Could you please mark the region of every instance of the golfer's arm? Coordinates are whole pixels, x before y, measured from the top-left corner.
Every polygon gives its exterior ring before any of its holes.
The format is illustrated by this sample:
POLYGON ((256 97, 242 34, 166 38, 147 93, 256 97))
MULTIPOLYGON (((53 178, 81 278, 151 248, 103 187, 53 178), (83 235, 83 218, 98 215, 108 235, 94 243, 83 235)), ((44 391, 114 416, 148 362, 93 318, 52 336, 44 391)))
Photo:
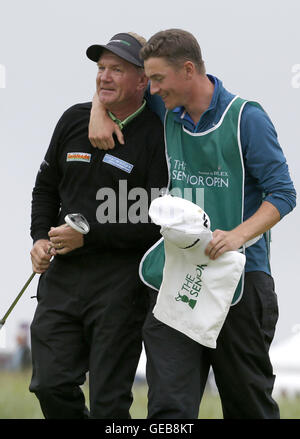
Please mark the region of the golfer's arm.
POLYGON ((274 226, 275 224, 279 222, 281 218, 280 214, 278 210, 274 205, 267 201, 264 201, 261 205, 259 209, 248 219, 232 230, 241 238, 241 242, 245 243, 249 240, 254 238, 264 233, 274 226))
POLYGON ((57 187, 53 178, 51 178, 51 169, 47 169, 39 172, 37 176, 36 182, 32 192, 31 215, 31 236, 34 242, 41 239, 45 239, 48 240, 48 234, 50 227, 56 224, 57 219, 60 207, 60 199, 57 187))

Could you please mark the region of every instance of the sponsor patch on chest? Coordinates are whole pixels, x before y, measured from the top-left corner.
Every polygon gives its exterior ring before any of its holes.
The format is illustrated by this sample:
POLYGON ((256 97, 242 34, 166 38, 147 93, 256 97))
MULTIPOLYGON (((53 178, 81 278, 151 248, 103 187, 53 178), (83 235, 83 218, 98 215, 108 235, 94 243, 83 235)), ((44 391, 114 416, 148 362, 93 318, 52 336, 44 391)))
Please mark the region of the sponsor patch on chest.
POLYGON ((133 168, 133 165, 121 159, 110 154, 105 154, 104 159, 103 157, 103 162, 109 164, 118 168, 130 174, 133 168))
POLYGON ((67 157, 66 162, 73 161, 87 162, 89 163, 91 159, 91 155, 90 153, 76 152, 71 152, 67 153, 67 157))

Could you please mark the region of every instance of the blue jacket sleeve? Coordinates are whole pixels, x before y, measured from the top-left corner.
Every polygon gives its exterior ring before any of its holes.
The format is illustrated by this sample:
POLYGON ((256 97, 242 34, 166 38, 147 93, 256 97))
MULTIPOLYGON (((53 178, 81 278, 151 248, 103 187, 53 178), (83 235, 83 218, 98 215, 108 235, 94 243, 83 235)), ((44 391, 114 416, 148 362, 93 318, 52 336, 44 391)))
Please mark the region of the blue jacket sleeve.
POLYGON ((145 98, 148 105, 151 110, 158 115, 162 123, 164 123, 164 121, 166 110, 164 103, 161 97, 157 95, 151 95, 150 90, 150 81, 149 83, 145 93, 145 98))
POLYGON ((273 204, 279 211, 281 218, 290 212, 296 206, 296 192, 290 176, 287 162, 279 143, 276 131, 269 117, 262 109, 247 103, 241 117, 241 141, 245 164, 246 173, 248 172, 265 194, 264 200, 273 204))

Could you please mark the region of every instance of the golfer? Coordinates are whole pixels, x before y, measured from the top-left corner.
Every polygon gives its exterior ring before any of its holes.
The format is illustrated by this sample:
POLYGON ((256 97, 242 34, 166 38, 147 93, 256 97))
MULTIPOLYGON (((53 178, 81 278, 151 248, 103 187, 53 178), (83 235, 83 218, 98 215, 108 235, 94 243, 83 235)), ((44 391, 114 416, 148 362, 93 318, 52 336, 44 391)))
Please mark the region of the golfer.
MULTIPOLYGON (((167 110, 153 102, 158 114, 165 115, 165 133, 167 153, 170 164, 170 189, 177 188, 183 195, 186 188, 193 193, 192 201, 196 202, 197 191, 203 193, 202 206, 211 219, 213 237, 206 249, 206 254, 213 260, 219 258, 224 252, 241 249, 246 255, 245 273, 235 293, 233 302, 219 336, 216 349, 205 347, 178 331, 157 320, 150 310, 144 328, 144 338, 147 356, 147 376, 149 387, 148 418, 197 418, 210 367, 212 367, 221 399, 224 418, 280 418, 278 406, 272 397, 274 378, 269 352, 278 316, 278 308, 273 279, 271 275, 269 253, 269 230, 295 207, 296 195, 285 158, 278 141, 275 129, 267 114, 258 103, 246 101, 227 91, 217 77, 207 74, 198 42, 190 33, 179 29, 172 29, 154 34, 140 52, 144 61, 146 74, 150 81, 150 93, 161 97, 167 110), (254 244, 245 249, 245 243, 259 237, 254 244)), ((101 135, 93 125, 92 135, 100 145, 101 135)), ((156 303, 157 291, 152 289, 152 305, 156 303)), ((93 111, 99 114, 99 103, 95 102, 93 111)), ((151 279, 143 279, 149 284, 154 280, 153 270, 151 279)), ((144 265, 150 259, 151 251, 144 259, 144 265)), ((162 270, 157 272, 157 279, 162 278, 162 270)), ((162 247, 154 246, 153 252, 162 247)))
POLYGON ((91 103, 75 104, 63 114, 56 127, 49 147, 37 176, 32 196, 32 210, 31 233, 34 243, 31 254, 34 272, 41 273, 37 294, 38 304, 31 327, 33 371, 30 389, 38 398, 45 418, 129 418, 132 399, 131 390, 142 347, 141 331, 148 307, 146 288, 139 279, 138 270, 140 259, 145 250, 159 238, 159 228, 145 219, 138 221, 138 211, 135 216, 137 198, 132 196, 136 191, 145 195, 146 206, 139 205, 147 214, 153 188, 159 189, 167 185, 167 175, 163 139, 163 128, 160 120, 147 106, 144 97, 147 80, 139 54, 145 40, 137 35, 123 33, 115 35, 106 45, 93 45, 87 49, 87 57, 97 64, 97 95, 110 111, 110 116, 121 129, 124 140, 122 145, 116 140, 116 148, 108 153, 92 147, 88 137, 91 103), (89 221, 90 231, 84 235, 64 225, 65 214, 79 212, 89 221), (85 381, 88 372, 90 392, 90 412, 86 407, 84 395, 80 387, 85 381))

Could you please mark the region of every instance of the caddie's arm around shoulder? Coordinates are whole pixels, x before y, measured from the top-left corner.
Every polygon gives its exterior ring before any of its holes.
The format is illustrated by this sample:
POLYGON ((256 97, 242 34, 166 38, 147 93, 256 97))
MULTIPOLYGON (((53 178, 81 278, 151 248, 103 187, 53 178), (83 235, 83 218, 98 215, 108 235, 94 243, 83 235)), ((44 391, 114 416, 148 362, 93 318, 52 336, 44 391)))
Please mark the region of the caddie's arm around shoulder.
POLYGON ((116 123, 112 121, 103 105, 100 102, 96 93, 93 99, 91 112, 90 116, 89 127, 89 139, 93 147, 105 150, 113 149, 115 146, 115 142, 113 136, 115 134, 120 144, 124 144, 124 138, 122 133, 120 129, 116 123))

